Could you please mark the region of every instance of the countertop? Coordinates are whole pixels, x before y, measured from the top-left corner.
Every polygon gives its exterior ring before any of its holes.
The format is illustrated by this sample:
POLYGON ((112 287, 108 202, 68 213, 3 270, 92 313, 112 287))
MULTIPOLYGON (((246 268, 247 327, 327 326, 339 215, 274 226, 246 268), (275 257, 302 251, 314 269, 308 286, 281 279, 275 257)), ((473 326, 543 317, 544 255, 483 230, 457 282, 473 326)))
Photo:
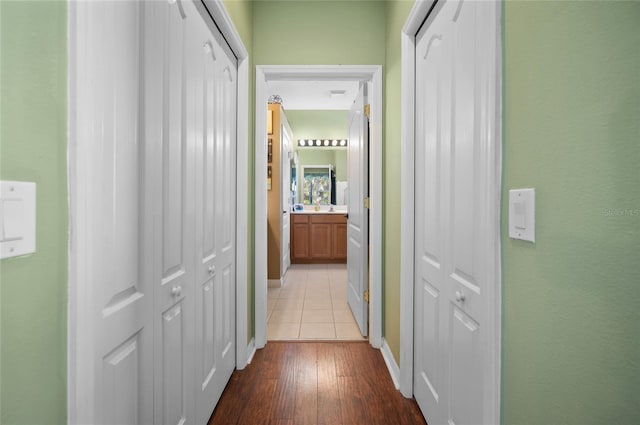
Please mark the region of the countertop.
POLYGON ((346 210, 336 210, 332 211, 326 210, 322 210, 316 211, 312 209, 303 209, 305 210, 293 211, 292 214, 322 214, 341 215, 345 215, 349 212, 346 210))

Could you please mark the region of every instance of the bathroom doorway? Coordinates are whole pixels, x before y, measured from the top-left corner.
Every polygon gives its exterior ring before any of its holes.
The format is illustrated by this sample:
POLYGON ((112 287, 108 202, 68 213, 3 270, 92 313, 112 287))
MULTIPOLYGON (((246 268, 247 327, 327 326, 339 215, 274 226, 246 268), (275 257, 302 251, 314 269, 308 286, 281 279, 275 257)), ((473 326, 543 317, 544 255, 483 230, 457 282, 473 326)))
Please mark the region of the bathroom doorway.
MULTIPOLYGON (((381 198, 375 194, 381 194, 381 66, 302 66, 298 67, 258 66, 256 70, 256 158, 268 158, 267 124, 267 98, 277 94, 293 131, 292 156, 296 155, 298 161, 291 182, 292 201, 298 208, 339 209, 345 205, 347 155, 345 145, 340 150, 339 140, 348 140, 349 108, 361 82, 370 87, 371 123, 371 207, 368 212, 371 216, 371 226, 365 237, 369 244, 371 256, 370 264, 378 264, 371 269, 366 283, 369 288, 370 302, 366 305, 370 318, 368 325, 370 343, 379 348, 381 340, 381 284, 379 262, 373 262, 373 257, 381 255, 381 198), (334 181, 333 190, 324 203, 307 198, 305 203, 302 169, 303 165, 331 165, 334 181), (324 87, 326 103, 300 105, 287 93, 301 91, 301 87, 309 88, 314 85, 324 87), (344 133, 332 132, 327 126, 326 121, 333 122, 344 133), (343 108, 327 106, 330 101, 343 100, 343 108), (318 126, 324 120, 325 125, 323 132, 319 134, 318 126), (306 117, 310 117, 311 122, 304 123, 306 117)), ((346 293, 347 269, 345 264, 314 261, 310 264, 294 264, 283 274, 279 285, 273 285, 267 290, 265 259, 260 258, 260 248, 266 232, 262 228, 261 209, 256 209, 256 293, 256 348, 262 348, 268 339, 365 339, 354 325, 353 316, 348 306, 346 293)), ((256 161, 256 205, 263 205, 261 197, 266 198, 267 188, 260 176, 267 176, 267 162, 256 161)))
POLYGON ((272 81, 266 83, 269 91, 267 126, 267 164, 269 180, 267 186, 268 242, 267 340, 365 340, 347 303, 347 246, 348 148, 348 122, 351 109, 360 85, 357 81, 272 81))

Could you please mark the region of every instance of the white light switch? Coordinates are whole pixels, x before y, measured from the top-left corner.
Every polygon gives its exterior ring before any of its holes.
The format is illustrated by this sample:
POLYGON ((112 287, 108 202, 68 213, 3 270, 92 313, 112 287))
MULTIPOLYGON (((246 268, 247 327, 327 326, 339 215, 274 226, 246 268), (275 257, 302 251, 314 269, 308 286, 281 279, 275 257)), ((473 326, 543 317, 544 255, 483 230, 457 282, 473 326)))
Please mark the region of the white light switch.
POLYGON ((36 184, 29 182, 2 181, 0 185, 0 258, 7 258, 35 252, 36 184))
POLYGON ((532 188, 528 189, 514 189, 509 191, 509 238, 518 239, 535 242, 535 189, 532 188))

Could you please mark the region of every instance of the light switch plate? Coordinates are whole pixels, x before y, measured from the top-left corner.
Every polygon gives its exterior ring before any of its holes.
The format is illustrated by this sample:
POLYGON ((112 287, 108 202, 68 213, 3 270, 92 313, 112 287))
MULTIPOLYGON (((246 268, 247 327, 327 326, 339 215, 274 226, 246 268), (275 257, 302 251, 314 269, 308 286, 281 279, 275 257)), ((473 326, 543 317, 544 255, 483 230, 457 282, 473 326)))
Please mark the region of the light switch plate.
POLYGON ((535 188, 528 188, 526 189, 513 189, 509 191, 509 237, 513 239, 517 239, 535 242, 535 188))
POLYGON ((8 258, 35 252, 36 244, 36 184, 31 182, 3 181, 0 184, 0 259, 8 258))

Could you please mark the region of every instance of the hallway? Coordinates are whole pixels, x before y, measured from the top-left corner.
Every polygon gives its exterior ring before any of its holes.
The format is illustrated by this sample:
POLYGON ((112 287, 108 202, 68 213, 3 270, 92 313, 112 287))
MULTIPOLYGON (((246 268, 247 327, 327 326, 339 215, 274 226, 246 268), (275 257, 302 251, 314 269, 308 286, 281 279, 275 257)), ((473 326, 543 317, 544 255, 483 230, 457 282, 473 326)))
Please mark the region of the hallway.
POLYGON ((347 303, 347 273, 346 264, 293 264, 287 272, 282 288, 268 288, 267 321, 267 340, 363 340, 352 313, 347 303))
POLYGON ((251 364, 244 370, 234 372, 210 420, 208 425, 235 424, 314 424, 375 425, 426 424, 415 401, 404 397, 395 389, 380 352, 365 342, 270 342, 264 349, 258 350, 251 364))

